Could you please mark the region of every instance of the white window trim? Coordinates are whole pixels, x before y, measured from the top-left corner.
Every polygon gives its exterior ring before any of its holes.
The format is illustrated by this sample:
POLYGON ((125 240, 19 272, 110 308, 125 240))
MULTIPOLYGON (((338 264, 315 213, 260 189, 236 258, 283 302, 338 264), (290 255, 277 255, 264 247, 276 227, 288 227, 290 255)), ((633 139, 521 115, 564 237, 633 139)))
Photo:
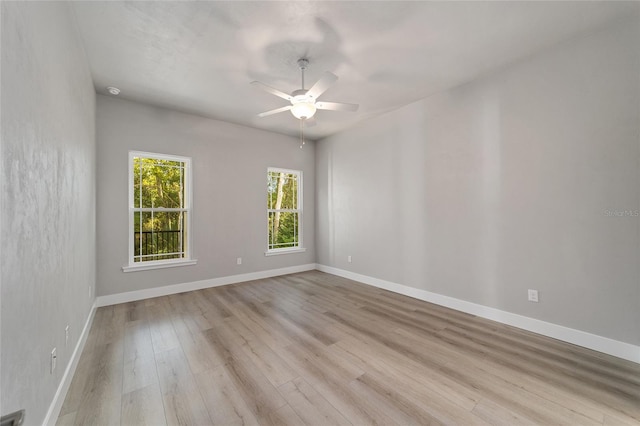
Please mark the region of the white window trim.
POLYGON ((197 263, 197 259, 192 259, 188 260, 184 259, 171 259, 164 261, 152 261, 140 263, 136 263, 136 265, 126 266, 122 267, 123 272, 130 272, 147 270, 167 268, 183 266, 194 265, 197 263))
POLYGON ((192 173, 191 158, 187 157, 156 153, 137 151, 129 151, 128 168, 128 200, 129 213, 128 228, 129 264, 122 267, 123 272, 130 272, 157 269, 193 265, 197 263, 197 259, 191 259, 193 234, 192 231, 193 213, 192 194, 192 173), (187 216, 186 232, 187 236, 187 247, 185 247, 185 258, 143 262, 134 262, 134 256, 135 254, 133 232, 134 220, 134 214, 136 210, 134 202, 134 186, 133 159, 137 157, 152 158, 154 159, 185 162, 185 173, 184 177, 185 187, 185 198, 184 207, 180 209, 170 209, 160 208, 154 209, 160 211, 184 211, 188 213, 187 216))
POLYGON ((269 251, 269 250, 265 252, 265 256, 272 256, 288 254, 306 252, 306 248, 301 247, 301 248, 295 247, 297 248, 289 248, 273 249, 269 251))
MULTIPOLYGON (((267 248, 265 252, 265 256, 271 256, 305 252, 306 250, 303 244, 303 225, 304 221, 303 214, 303 173, 301 170, 297 170, 275 167, 268 167, 267 172, 268 176, 270 172, 283 172, 287 174, 296 174, 298 177, 298 209, 292 210, 298 212, 298 246, 296 247, 269 249, 269 231, 268 226, 266 232, 267 248)), ((268 224, 269 210, 271 209, 267 209, 267 224, 268 224)), ((280 209, 284 211, 288 209, 280 209)))

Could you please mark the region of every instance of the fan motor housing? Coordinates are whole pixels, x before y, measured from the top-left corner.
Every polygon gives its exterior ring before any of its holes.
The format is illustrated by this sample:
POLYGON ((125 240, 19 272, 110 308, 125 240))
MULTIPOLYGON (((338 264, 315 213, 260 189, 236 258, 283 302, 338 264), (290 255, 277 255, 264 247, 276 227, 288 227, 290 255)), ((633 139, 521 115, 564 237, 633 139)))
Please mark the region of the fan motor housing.
MULTIPOLYGON (((308 91, 307 89, 297 89, 291 93, 291 96, 295 98, 305 96, 308 91)), ((309 99, 308 97, 307 99, 309 99)))
POLYGON ((304 89, 299 89, 292 92, 291 97, 292 95, 291 103, 294 105, 300 103, 304 103, 315 104, 315 99, 314 99, 310 96, 307 95, 308 90, 304 89))

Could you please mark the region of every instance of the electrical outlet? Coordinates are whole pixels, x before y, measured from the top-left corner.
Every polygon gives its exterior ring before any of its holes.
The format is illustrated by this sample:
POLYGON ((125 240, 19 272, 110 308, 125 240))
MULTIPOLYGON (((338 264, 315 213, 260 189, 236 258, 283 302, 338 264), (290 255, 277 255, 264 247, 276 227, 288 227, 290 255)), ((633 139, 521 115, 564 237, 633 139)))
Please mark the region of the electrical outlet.
POLYGON ((347 258, 348 263, 352 263, 352 257, 350 254, 347 258))
POLYGON ((53 374, 55 370, 56 366, 57 356, 56 348, 54 347, 51 353, 50 364, 50 373, 53 374))
POLYGON ((537 303, 539 301, 538 294, 538 290, 528 289, 528 301, 535 302, 537 303))
POLYGON ((69 325, 66 325, 65 330, 65 348, 68 344, 69 338, 69 329, 70 329, 69 325))
POLYGON ((242 259, 243 258, 239 257, 237 259, 237 265, 241 265, 242 263, 242 259))

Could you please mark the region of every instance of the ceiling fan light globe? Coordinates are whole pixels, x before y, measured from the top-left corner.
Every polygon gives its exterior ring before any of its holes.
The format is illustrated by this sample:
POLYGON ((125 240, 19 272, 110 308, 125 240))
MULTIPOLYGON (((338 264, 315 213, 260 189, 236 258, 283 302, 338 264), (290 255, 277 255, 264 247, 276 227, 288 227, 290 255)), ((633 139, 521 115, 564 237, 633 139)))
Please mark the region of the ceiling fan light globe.
POLYGON ((313 103, 307 102, 298 102, 293 105, 291 109, 293 116, 299 119, 309 119, 314 115, 316 111, 316 107, 313 103))

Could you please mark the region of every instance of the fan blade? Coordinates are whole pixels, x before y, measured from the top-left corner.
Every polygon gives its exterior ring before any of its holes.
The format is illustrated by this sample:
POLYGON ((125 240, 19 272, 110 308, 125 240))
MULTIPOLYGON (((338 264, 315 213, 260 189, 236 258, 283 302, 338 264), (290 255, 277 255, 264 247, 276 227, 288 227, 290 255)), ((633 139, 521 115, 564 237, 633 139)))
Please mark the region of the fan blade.
POLYGON ((311 97, 315 99, 319 97, 323 93, 332 85, 338 80, 338 77, 334 74, 330 72, 325 72, 321 78, 308 90, 306 94, 311 97))
POLYGON ((349 111, 354 112, 358 110, 359 106, 360 105, 347 103, 325 102, 316 102, 315 105, 317 109, 325 110, 342 111, 349 111))
POLYGON ((272 110, 268 111, 258 114, 258 117, 264 117, 278 113, 290 110, 293 107, 290 105, 288 106, 287 106, 272 110))
POLYGON ((261 88, 261 89, 280 97, 289 101, 292 99, 291 95, 285 93, 279 90, 265 84, 257 81, 252 81, 251 85, 261 88))

